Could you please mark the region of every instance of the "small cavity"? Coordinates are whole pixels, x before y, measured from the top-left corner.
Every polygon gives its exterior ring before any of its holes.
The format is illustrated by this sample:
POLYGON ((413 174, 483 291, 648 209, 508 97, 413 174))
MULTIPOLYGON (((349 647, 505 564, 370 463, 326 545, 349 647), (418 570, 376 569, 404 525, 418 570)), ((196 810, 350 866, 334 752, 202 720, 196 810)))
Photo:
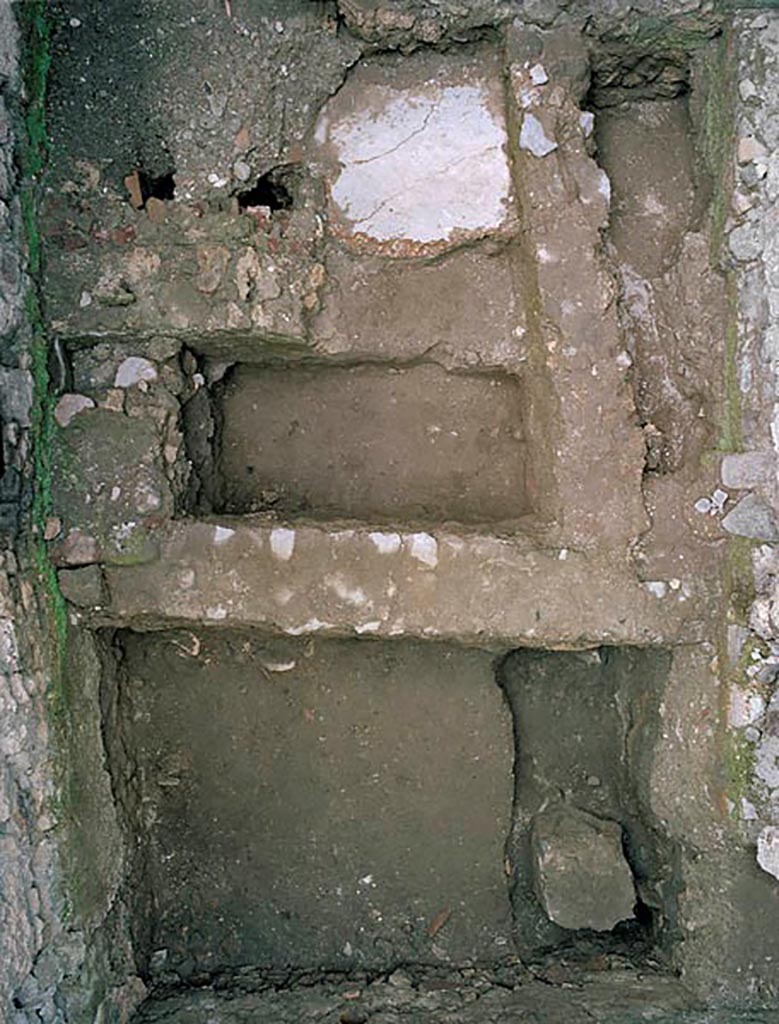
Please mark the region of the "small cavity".
POLYGON ((260 207, 266 208, 273 212, 290 210, 294 204, 292 184, 292 173, 288 167, 272 170, 261 176, 252 188, 238 194, 237 198, 240 211, 244 211, 260 207))

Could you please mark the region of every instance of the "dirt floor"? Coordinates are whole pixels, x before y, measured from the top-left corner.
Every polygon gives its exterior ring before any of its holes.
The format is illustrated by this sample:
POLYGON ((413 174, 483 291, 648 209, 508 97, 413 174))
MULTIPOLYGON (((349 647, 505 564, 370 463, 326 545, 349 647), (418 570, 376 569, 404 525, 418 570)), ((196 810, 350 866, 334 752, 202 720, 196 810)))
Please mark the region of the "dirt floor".
POLYGON ((271 508, 283 514, 300 513, 322 517, 346 516, 376 521, 472 522, 515 519, 528 509, 525 467, 527 449, 523 438, 521 385, 514 377, 449 374, 436 365, 402 369, 365 367, 337 369, 322 367, 296 369, 243 367, 231 373, 217 397, 215 417, 220 426, 216 463, 223 497, 219 511, 244 512, 271 508))
POLYGON ((407 961, 459 963, 505 956, 511 945, 510 911, 503 851, 510 823, 513 756, 509 713, 494 677, 492 655, 445 645, 359 641, 273 640, 248 634, 175 632, 149 635, 126 633, 119 638, 121 660, 116 713, 122 740, 115 748, 115 776, 137 780, 125 789, 125 811, 145 833, 147 848, 139 864, 139 915, 147 921, 153 975, 179 979, 254 963, 277 967, 319 964, 341 969, 407 961))

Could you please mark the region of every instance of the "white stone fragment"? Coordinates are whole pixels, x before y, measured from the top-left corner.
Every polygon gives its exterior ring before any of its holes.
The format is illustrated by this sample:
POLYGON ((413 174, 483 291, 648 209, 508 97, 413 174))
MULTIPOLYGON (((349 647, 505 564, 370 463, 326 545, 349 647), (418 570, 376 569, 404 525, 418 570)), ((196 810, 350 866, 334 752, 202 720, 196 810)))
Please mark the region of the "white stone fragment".
POLYGON ((756 752, 755 775, 771 789, 779 787, 779 737, 771 736, 765 736, 758 745, 756 752))
POLYGON ((722 510, 727 502, 729 497, 728 493, 720 488, 716 488, 711 496, 711 503, 718 512, 722 510))
POLYGON ((401 536, 397 533, 391 532, 387 533, 383 532, 370 532, 369 538, 380 553, 386 555, 395 554, 400 550, 402 541, 401 536))
POLYGON ((235 530, 219 526, 216 526, 214 530, 214 542, 216 545, 220 545, 226 542, 235 534, 235 530))
POLYGON ((738 686, 732 686, 731 690, 728 720, 731 727, 740 728, 753 724, 761 718, 765 711, 765 701, 762 696, 746 691, 738 686))
POLYGON ((282 662, 268 661, 261 658, 261 663, 267 671, 275 673, 285 673, 294 669, 297 663, 294 659, 282 662))
POLYGON ((741 816, 742 820, 747 821, 758 820, 758 812, 752 803, 743 796, 741 799, 741 816))
POLYGON ((301 625, 287 628, 286 631, 289 635, 297 636, 320 631, 324 629, 332 628, 332 624, 314 617, 301 625))
POLYGON ((579 123, 585 138, 588 138, 592 133, 594 129, 595 117, 594 113, 590 111, 582 111, 579 117, 579 123))
POLYGON ((377 632, 381 627, 381 622, 377 620, 367 622, 355 625, 354 630, 357 634, 372 633, 377 632))
POLYGON ((754 83, 748 78, 740 81, 738 88, 741 99, 745 102, 757 95, 757 89, 754 83))
POLYGON ((434 537, 426 533, 413 534, 408 537, 409 545, 409 552, 411 556, 425 565, 431 568, 435 568, 438 563, 438 544, 434 537))
POLYGON ((282 561, 287 561, 292 557, 295 546, 295 531, 291 529, 279 527, 271 530, 270 541, 271 549, 274 557, 282 561))
POLYGON ((558 148, 557 143, 548 138, 539 119, 532 114, 524 114, 519 141, 520 148, 527 151, 540 158, 544 157, 558 148))
POLYGON ((61 396, 54 410, 54 418, 58 425, 63 428, 67 427, 77 415, 89 409, 95 408, 95 402, 90 398, 80 394, 68 393, 61 396))
POLYGON ((770 825, 763 828, 757 839, 757 861, 760 867, 775 878, 779 879, 779 827, 770 825))
POLYGON ((549 81, 548 76, 542 64, 536 63, 530 70, 530 78, 534 85, 544 85, 549 81))
POLYGON ((694 510, 700 514, 710 514, 712 508, 712 504, 709 498, 704 497, 697 500, 694 505, 694 510))
POLYGON ((666 581, 646 581, 643 585, 646 590, 655 597, 659 599, 664 598, 667 593, 668 587, 666 581))
POLYGON ((142 357, 131 356, 124 359, 117 370, 114 382, 115 387, 126 389, 136 385, 143 381, 150 382, 156 380, 158 376, 156 368, 151 361, 142 357))

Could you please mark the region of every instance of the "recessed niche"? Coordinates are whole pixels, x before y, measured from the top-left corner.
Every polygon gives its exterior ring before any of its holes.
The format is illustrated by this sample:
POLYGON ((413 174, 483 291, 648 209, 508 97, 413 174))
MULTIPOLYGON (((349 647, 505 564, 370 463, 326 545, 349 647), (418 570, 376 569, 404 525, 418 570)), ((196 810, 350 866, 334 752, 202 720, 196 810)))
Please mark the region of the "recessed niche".
POLYGON ((670 665, 670 652, 632 648, 603 648, 581 652, 514 651, 499 665, 497 674, 513 713, 516 756, 513 828, 507 845, 516 941, 520 955, 542 957, 556 951, 591 953, 614 951, 641 955, 672 944, 678 879, 674 876, 675 848, 652 815, 646 782, 660 725, 659 709, 670 665))
POLYGON ((431 963, 499 960, 510 952, 511 918, 502 853, 510 825, 513 751, 509 712, 494 678, 492 653, 446 645, 408 642, 273 640, 250 634, 177 631, 158 634, 120 633, 114 637, 105 686, 106 732, 115 787, 133 852, 133 908, 137 950, 146 971, 186 978, 243 965, 355 968, 410 962, 431 963))
POLYGON ((516 376, 452 374, 430 364, 397 369, 375 366, 345 367, 237 367, 213 392, 212 412, 216 427, 213 464, 215 511, 233 513, 272 511, 288 516, 357 518, 366 520, 477 523, 515 520, 530 510, 527 446, 523 426, 523 388, 516 376))

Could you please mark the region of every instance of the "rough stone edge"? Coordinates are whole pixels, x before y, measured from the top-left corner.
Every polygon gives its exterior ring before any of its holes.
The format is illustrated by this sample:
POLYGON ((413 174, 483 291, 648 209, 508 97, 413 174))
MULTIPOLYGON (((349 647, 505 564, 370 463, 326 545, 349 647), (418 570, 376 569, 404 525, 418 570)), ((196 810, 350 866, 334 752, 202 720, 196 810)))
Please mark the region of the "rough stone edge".
MULTIPOLYGON (((0 248, 5 273, 0 303, 0 394, 6 459, 0 501, 0 879, 0 1019, 17 1024, 54 1024, 105 1019, 124 1023, 144 993, 143 983, 132 975, 128 928, 116 885, 91 915, 78 910, 69 874, 74 860, 74 816, 68 817, 71 783, 70 749, 63 741, 73 723, 62 711, 61 679, 66 655, 61 643, 69 628, 54 574, 36 540, 35 523, 45 509, 47 488, 40 474, 46 459, 47 347, 35 314, 39 307, 34 278, 41 261, 35 226, 34 177, 40 172, 45 154, 44 96, 48 65, 46 7, 44 0, 0 0, 0 210, 0 248), (17 173, 17 153, 25 171, 17 173)), ((99 706, 94 688, 80 691, 91 727, 99 729, 99 706)), ((79 866, 87 874, 93 867, 85 862, 79 866)))

